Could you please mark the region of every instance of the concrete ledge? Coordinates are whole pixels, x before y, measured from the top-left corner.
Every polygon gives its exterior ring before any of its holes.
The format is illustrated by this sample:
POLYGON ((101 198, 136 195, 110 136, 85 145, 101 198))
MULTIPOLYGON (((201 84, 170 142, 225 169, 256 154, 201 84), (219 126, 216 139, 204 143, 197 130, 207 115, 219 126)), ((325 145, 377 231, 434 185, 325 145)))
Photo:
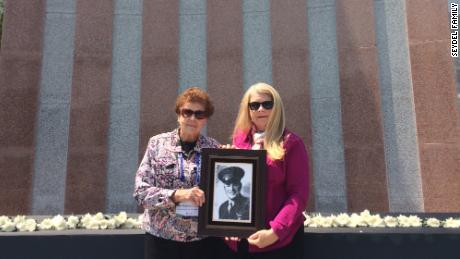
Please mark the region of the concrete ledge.
POLYGON ((0 258, 17 259, 59 259, 63 258, 68 259, 116 259, 118 258, 143 259, 144 247, 144 236, 143 231, 139 230, 67 230, 65 231, 49 231, 0 233, 0 258))
MULTIPOLYGON (((458 245, 460 241, 460 229, 428 228, 318 228, 306 228, 304 241, 305 247, 305 258, 406 258, 444 258, 458 258, 458 245)), ((67 230, 62 231, 13 232, 9 233, 0 232, 0 258, 17 259, 21 258, 48 259, 56 259, 60 258, 71 259, 115 259, 119 258, 142 259, 144 250, 144 234, 142 230, 67 230)))

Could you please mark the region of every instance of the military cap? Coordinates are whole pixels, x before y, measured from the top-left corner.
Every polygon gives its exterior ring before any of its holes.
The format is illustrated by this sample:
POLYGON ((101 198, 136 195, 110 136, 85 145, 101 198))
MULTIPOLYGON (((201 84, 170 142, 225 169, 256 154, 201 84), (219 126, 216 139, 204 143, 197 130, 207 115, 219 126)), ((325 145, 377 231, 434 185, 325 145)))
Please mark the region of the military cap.
POLYGON ((244 170, 242 168, 233 166, 232 167, 228 167, 221 170, 218 174, 218 179, 222 181, 223 183, 228 185, 233 183, 234 184, 240 183, 242 178, 244 174, 244 170))

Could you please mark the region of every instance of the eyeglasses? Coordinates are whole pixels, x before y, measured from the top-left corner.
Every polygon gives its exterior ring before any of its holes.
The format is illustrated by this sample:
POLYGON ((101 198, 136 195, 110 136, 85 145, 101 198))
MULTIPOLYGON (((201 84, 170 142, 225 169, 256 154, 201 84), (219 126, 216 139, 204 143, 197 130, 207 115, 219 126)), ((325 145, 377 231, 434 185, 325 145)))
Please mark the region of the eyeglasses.
POLYGON ((187 109, 181 109, 180 113, 183 117, 188 118, 192 117, 192 115, 194 115, 196 119, 201 120, 206 118, 206 112, 201 110, 193 111, 195 110, 187 109))
POLYGON ((266 110, 270 110, 272 109, 274 104, 273 101, 265 101, 263 102, 250 102, 248 105, 250 110, 251 110, 255 111, 259 109, 261 105, 266 110))

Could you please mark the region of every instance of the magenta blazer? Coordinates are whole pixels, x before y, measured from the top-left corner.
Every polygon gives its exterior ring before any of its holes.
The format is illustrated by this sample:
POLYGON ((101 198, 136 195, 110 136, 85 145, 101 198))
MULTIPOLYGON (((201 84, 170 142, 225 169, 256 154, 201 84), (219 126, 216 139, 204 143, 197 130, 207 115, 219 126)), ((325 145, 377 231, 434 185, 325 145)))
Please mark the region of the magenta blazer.
MULTIPOLYGON (((249 252, 264 252, 280 248, 289 244, 299 228, 302 226, 305 219, 302 213, 306 208, 308 199, 309 189, 309 167, 307 153, 305 146, 301 138, 293 133, 285 129, 283 136, 286 153, 282 160, 271 160, 267 155, 266 196, 266 221, 266 228, 272 228, 279 238, 279 240, 273 244, 262 249, 252 245, 249 246, 249 252)), ((233 143, 237 148, 246 149, 251 149, 253 141, 250 133, 241 132, 235 135, 233 139, 233 143)), ((228 245, 232 250, 236 251, 237 242, 233 241, 226 241, 228 245)))

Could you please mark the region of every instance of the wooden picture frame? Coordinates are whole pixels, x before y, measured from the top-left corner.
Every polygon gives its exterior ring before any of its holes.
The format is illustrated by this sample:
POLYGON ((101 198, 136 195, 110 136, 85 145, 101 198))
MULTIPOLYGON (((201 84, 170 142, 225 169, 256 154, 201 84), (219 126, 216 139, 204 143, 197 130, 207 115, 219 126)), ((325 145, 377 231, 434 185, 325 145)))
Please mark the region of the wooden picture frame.
POLYGON ((266 150, 225 149, 202 148, 201 178, 200 187, 205 193, 205 204, 199 208, 198 235, 216 236, 247 237, 259 230, 265 227, 265 196, 266 162, 266 150))

